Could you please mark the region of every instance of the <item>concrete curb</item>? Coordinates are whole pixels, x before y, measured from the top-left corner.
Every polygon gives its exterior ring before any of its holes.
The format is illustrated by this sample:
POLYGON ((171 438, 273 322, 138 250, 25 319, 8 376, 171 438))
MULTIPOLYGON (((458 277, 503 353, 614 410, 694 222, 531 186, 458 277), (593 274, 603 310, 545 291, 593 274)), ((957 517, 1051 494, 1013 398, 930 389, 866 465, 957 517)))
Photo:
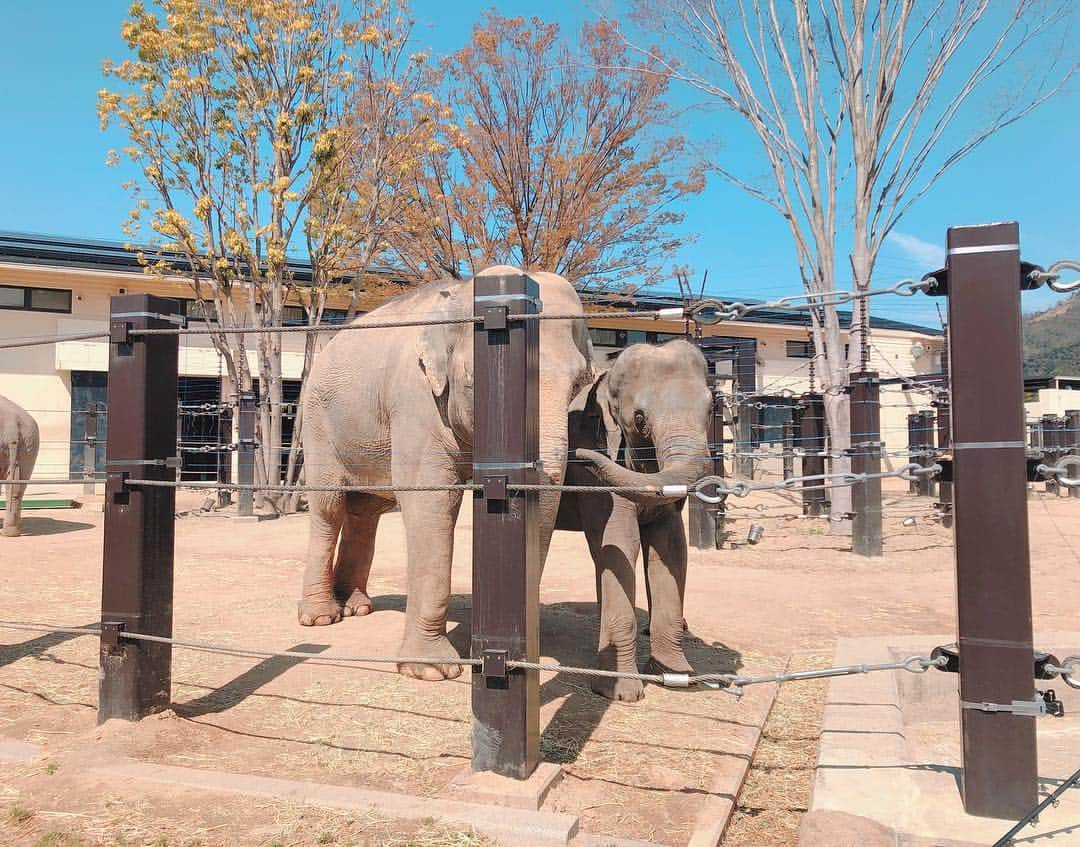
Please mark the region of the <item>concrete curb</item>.
POLYGON ((387 792, 326 784, 121 760, 92 770, 93 775, 113 780, 134 780, 167 786, 181 786, 215 792, 279 799, 312 806, 352 811, 378 811, 391 817, 409 820, 438 819, 446 822, 470 827, 505 844, 544 847, 567 845, 578 832, 578 818, 569 815, 507 808, 395 794, 387 792))
POLYGON ((768 685, 767 699, 762 708, 761 717, 755 728, 747 752, 732 758, 725 759, 722 766, 718 768, 710 784, 710 795, 704 802, 704 807, 698 816, 686 847, 719 847, 722 841, 742 787, 746 779, 778 691, 778 686, 774 683, 768 685))

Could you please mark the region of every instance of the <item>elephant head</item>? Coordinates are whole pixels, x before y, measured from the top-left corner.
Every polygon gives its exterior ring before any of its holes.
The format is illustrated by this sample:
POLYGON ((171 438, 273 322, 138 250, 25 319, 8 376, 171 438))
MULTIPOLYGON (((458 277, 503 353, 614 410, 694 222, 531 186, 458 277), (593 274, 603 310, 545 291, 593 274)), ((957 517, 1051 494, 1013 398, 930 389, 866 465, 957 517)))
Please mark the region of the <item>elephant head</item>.
MULTIPOLYGON (((705 359, 697 347, 683 340, 675 340, 659 346, 633 345, 622 352, 595 385, 595 397, 607 436, 607 455, 587 449, 577 449, 577 458, 592 462, 599 477, 607 484, 615 486, 642 486, 689 485, 706 473, 709 459, 708 429, 712 398, 707 384, 705 359)), ((680 499, 651 492, 627 492, 623 496, 638 503, 657 504, 680 499)))
MULTIPOLYGON (((592 377, 589 341, 585 320, 549 320, 540 322, 539 415, 540 430, 539 456, 548 482, 558 485, 564 481, 568 447, 567 414, 571 400, 592 377)), ((444 420, 463 445, 471 445, 473 429, 473 327, 470 323, 426 326, 418 339, 419 359, 444 420)), ((545 272, 530 272, 530 276, 538 283, 544 311, 584 315, 580 299, 572 285, 559 275, 545 272)), ((447 284, 440 292, 440 305, 434 316, 452 317, 472 314, 473 285, 469 282, 447 284)), ((541 493, 539 500, 542 557, 546 553, 559 504, 559 491, 541 493)), ((480 275, 515 274, 522 271, 509 266, 496 266, 482 271, 480 275)))

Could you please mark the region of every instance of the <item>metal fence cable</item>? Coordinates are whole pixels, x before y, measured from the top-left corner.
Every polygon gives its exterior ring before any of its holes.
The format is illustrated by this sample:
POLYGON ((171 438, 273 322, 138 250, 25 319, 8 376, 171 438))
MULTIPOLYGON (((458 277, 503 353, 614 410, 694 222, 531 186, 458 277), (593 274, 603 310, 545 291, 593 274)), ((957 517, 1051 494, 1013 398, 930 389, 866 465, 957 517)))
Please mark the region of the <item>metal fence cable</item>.
POLYGON ((108 337, 108 331, 91 331, 64 335, 21 337, 0 341, 0 349, 11 349, 25 347, 46 345, 65 342, 98 339, 108 337))
MULTIPOLYGON (((932 667, 943 667, 949 658, 914 655, 899 661, 888 663, 851 665, 757 676, 747 676, 730 673, 687 674, 681 673, 648 674, 569 666, 556 663, 532 662, 509 660, 505 663, 508 669, 532 670, 604 678, 637 680, 674 688, 700 686, 741 696, 745 687, 764 683, 781 683, 894 670, 922 673, 932 667)), ((121 630, 118 634, 119 639, 168 644, 180 648, 234 655, 297 658, 316 663, 366 663, 482 666, 483 660, 463 657, 433 659, 429 657, 328 655, 294 651, 275 651, 259 648, 180 639, 121 630)), ((100 629, 89 627, 68 627, 0 621, 0 628, 18 630, 65 633, 79 635, 101 635, 100 629)))

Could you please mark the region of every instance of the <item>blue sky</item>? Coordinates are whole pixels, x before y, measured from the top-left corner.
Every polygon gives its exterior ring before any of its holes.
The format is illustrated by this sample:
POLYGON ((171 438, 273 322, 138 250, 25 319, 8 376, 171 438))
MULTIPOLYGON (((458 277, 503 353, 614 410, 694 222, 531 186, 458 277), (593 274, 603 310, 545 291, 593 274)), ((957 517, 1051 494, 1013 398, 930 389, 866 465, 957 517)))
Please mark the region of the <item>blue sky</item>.
MULTIPOLYGON (((124 139, 99 132, 95 108, 102 58, 122 58, 125 49, 118 34, 129 0, 53 0, 44 3, 4 2, 0 14, 0 78, 5 79, 0 101, 6 131, 0 137, 0 229, 122 240, 120 228, 130 203, 120 184, 127 175, 104 165, 106 150, 122 145, 124 139)), ((939 264, 947 226, 1013 219, 1021 221, 1024 257, 1041 264, 1080 253, 1080 159, 1076 152, 1080 131, 1080 90, 1077 85, 1022 123, 1003 131, 955 169, 907 215, 880 258, 877 281, 881 283, 919 274, 939 264)), ((701 195, 685 203, 685 230, 698 236, 677 258, 698 274, 709 269, 709 291, 724 296, 771 297, 800 291, 787 229, 771 209, 717 179, 701 195)), ((491 0, 414 0, 418 44, 445 53, 463 44, 480 12, 492 6, 491 0)), ((699 141, 716 137, 725 165, 760 170, 754 151, 724 114, 697 111, 687 116, 685 131, 699 141)), ((888 298, 875 305, 876 314, 937 323, 933 300, 919 297, 903 300, 888 298)), ((540 8, 570 29, 593 12, 575 0, 551 0, 540 8)), ((502 0, 496 6, 505 14, 534 14, 537 10, 536 0, 502 0)), ((1043 291, 1025 295, 1026 309, 1049 306, 1057 296, 1043 291)), ((843 277, 837 287, 849 287, 843 277)))

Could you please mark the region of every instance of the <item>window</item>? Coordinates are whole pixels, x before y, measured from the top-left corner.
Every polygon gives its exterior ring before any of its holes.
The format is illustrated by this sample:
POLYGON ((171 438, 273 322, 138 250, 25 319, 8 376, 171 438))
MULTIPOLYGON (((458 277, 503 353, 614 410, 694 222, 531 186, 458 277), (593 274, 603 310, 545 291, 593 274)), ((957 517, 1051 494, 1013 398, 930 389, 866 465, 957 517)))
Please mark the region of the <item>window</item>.
POLYGON ((72 294, 71 290, 14 286, 0 286, 0 308, 5 309, 60 313, 72 313, 72 294))
POLYGON ((205 322, 209 320, 217 321, 217 311, 216 304, 211 301, 189 300, 180 301, 182 314, 186 317, 188 322, 195 321, 200 321, 205 322))
POLYGON ((813 357, 813 344, 809 341, 794 341, 788 340, 786 343, 786 354, 787 358, 804 359, 809 359, 813 357))
MULTIPOLYGON (((813 342, 809 341, 793 341, 789 340, 785 342, 786 346, 786 354, 787 358, 803 359, 810 359, 814 357, 814 349, 813 342)), ((845 343, 844 352, 845 359, 848 357, 850 345, 845 343)))
POLYGON ((622 347, 626 346, 627 340, 627 334, 625 330, 594 328, 590 328, 589 331, 591 340, 594 345, 604 347, 622 347))
POLYGON ((307 319, 304 308, 300 306, 284 306, 282 312, 282 321, 284 325, 302 325, 307 323, 307 319))
MULTIPOLYGON (((301 306, 288 305, 283 307, 282 319, 284 325, 307 325, 308 319, 305 309, 301 306)), ((340 309, 327 309, 323 311, 321 322, 325 324, 341 324, 345 322, 346 310, 340 309)))

